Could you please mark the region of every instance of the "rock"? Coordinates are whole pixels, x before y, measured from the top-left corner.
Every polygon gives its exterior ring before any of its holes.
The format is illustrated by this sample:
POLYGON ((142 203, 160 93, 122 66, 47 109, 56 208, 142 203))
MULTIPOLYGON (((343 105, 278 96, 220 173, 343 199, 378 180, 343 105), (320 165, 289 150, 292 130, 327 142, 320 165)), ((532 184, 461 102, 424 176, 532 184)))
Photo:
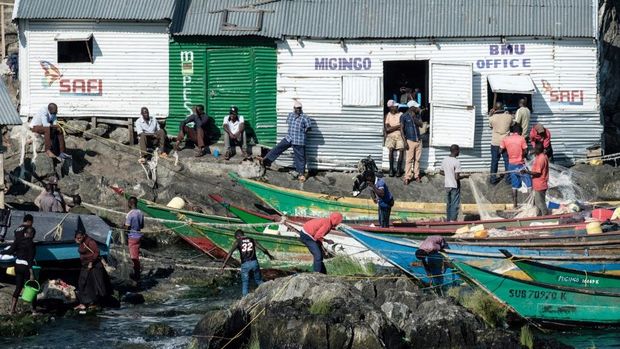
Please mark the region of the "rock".
POLYGON ((109 131, 109 126, 105 124, 100 124, 95 128, 90 129, 83 133, 85 138, 88 140, 98 137, 93 137, 93 135, 97 136, 102 137, 109 131))
POLYGON ((176 330, 170 326, 164 323, 153 323, 155 324, 151 324, 146 328, 145 333, 147 336, 154 337, 172 337, 176 336, 176 330))
POLYGON ((135 305, 141 304, 145 303, 145 299, 143 295, 139 293, 128 293, 123 296, 122 300, 123 302, 135 305))
POLYGON ((258 161, 242 161, 239 165, 237 171, 240 177, 245 178, 256 178, 261 177, 264 173, 264 169, 258 161))
POLYGON ((89 121, 83 120, 79 120, 71 119, 66 122, 66 126, 64 128, 66 134, 71 135, 80 135, 87 130, 90 125, 89 121))
POLYGON ((55 168, 54 159, 49 157, 45 153, 39 155, 34 159, 33 168, 34 172, 40 177, 44 178, 52 175, 57 176, 55 168))
POLYGON ((109 138, 117 142, 127 145, 130 143, 130 139, 128 130, 125 128, 119 127, 114 130, 109 134, 109 138))
POLYGON ((7 315, 0 316, 0 337, 23 337, 35 335, 38 333, 38 329, 45 323, 49 321, 49 317, 43 316, 34 317, 30 315, 20 314, 11 316, 7 315))
POLYGON ((606 183, 605 183, 599 193, 599 196, 604 199, 609 200, 616 200, 620 199, 620 179, 616 179, 606 183))

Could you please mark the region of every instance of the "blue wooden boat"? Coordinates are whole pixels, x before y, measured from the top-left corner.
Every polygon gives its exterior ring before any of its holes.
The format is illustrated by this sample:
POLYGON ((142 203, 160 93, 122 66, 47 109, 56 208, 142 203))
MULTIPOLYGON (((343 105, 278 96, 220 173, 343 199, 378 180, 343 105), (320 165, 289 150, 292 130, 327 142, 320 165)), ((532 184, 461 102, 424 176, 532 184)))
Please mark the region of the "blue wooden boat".
MULTIPOLYGON (((21 211, 12 211, 10 222, 4 242, 0 244, 0 252, 14 240, 14 231, 22 222, 25 214, 31 214, 34 219, 33 226, 36 231, 35 242, 36 250, 35 261, 44 264, 67 261, 74 261, 79 259, 78 247, 74 240, 75 233, 78 228, 83 230, 98 243, 101 255, 106 256, 109 252, 112 234, 112 228, 99 217, 95 215, 64 213, 56 213, 21 211)), ((0 266, 5 267, 15 262, 13 258, 0 259, 0 266)))
MULTIPOLYGON (((420 261, 416 259, 415 254, 421 241, 370 233, 354 229, 345 225, 338 228, 404 272, 418 279, 424 283, 430 282, 420 261)), ((513 253, 519 259, 539 261, 553 265, 593 272, 603 272, 613 270, 620 270, 620 255, 603 255, 589 256, 556 254, 552 255, 532 255, 513 253)), ((450 248, 445 251, 449 258, 459 261, 466 261, 470 264, 501 273, 514 269, 514 265, 506 260, 505 256, 495 247, 495 253, 488 249, 483 252, 477 251, 470 246, 469 250, 461 250, 455 247, 459 246, 450 242, 450 248)), ((447 268, 444 274, 444 284, 459 282, 458 274, 447 268)))

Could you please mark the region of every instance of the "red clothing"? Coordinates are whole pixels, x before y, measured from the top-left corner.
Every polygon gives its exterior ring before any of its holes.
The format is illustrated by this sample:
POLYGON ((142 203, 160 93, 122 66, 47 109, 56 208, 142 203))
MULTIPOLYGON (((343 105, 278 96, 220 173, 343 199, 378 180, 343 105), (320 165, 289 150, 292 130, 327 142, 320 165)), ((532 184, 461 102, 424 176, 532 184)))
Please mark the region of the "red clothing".
POLYGON ((500 146, 501 149, 506 149, 509 159, 509 163, 515 165, 519 165, 524 164, 523 151, 527 149, 527 145, 524 137, 517 133, 512 133, 507 137, 506 137, 501 141, 500 146))
POLYGON ((310 220, 303 225, 303 231, 308 235, 315 241, 322 241, 325 235, 326 235, 335 227, 342 222, 342 215, 339 213, 331 213, 329 218, 318 218, 310 220))
POLYGON ((436 252, 448 247, 448 246, 444 238, 440 236, 434 235, 436 236, 430 236, 428 237, 419 245, 419 249, 423 250, 428 253, 431 253, 436 252))
POLYGON ((542 191, 548 189, 549 169, 549 164, 548 157, 543 153, 540 154, 535 157, 531 172, 536 173, 540 173, 541 175, 536 177, 532 176, 532 186, 535 191, 542 191))
POLYGON ((536 142, 542 142, 543 146, 543 148, 548 149, 551 145, 551 137, 550 132, 549 130, 545 128, 545 130, 544 135, 540 135, 536 130, 535 128, 532 128, 530 134, 530 140, 532 147, 535 147, 536 142))
POLYGON ((86 265, 89 263, 94 263, 99 257, 99 249, 95 240, 87 236, 86 236, 83 242, 79 246, 78 251, 80 255, 80 261, 82 265, 86 265))

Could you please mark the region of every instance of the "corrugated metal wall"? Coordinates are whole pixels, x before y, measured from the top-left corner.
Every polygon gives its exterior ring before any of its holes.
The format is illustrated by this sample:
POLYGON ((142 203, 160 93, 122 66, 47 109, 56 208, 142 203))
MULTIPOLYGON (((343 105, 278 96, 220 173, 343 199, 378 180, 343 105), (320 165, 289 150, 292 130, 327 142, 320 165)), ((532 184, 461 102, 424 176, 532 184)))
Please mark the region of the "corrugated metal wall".
MULTIPOLYGON (((433 42, 404 40, 400 41, 346 41, 343 45, 337 41, 289 40, 278 43, 278 139, 286 134, 285 116, 292 108, 293 99, 298 98, 304 105, 305 112, 315 121, 316 127, 310 132, 308 150, 309 166, 324 169, 351 169, 359 159, 370 154, 379 162, 383 157, 382 132, 383 106, 343 107, 341 101, 343 76, 353 75, 383 77, 383 62, 402 60, 436 60, 450 62, 467 62, 473 64, 473 104, 476 110, 474 149, 462 149, 460 160, 467 170, 487 170, 490 162, 490 141, 491 135, 486 116, 488 108, 487 76, 491 74, 529 74, 537 89, 532 98, 533 107, 532 124, 542 121, 551 131, 557 160, 566 162, 583 154, 586 147, 600 141, 602 128, 598 106, 596 44, 589 40, 535 40, 506 38, 513 46, 502 48, 502 44, 494 40, 445 40, 433 42), (357 58, 368 63, 357 70, 341 63, 340 58, 348 60, 357 58), (325 66, 322 59, 327 59, 325 66)), ((448 153, 447 147, 424 148, 422 163, 424 168, 434 168, 448 153)), ((288 152, 281 160, 284 165, 293 163, 288 152)))
POLYGON ((187 42, 171 42, 170 55, 170 83, 170 124, 175 133, 180 121, 191 113, 191 105, 204 104, 209 115, 215 118, 215 123, 219 128, 231 105, 238 105, 240 114, 244 116, 249 134, 260 144, 273 145, 275 141, 276 129, 275 103, 276 95, 276 59, 275 46, 255 44, 233 43, 226 44, 217 41, 187 42))
POLYGON ((20 51, 21 115, 32 115, 52 101, 59 105, 59 117, 92 116, 116 118, 139 117, 141 106, 147 106, 153 115, 159 118, 165 118, 168 114, 168 45, 167 23, 73 22, 35 22, 27 23, 22 20, 19 27, 20 51), (57 43, 54 38, 60 33, 71 33, 76 34, 93 33, 93 45, 94 63, 57 63, 57 43), (62 92, 62 86, 67 86, 70 90, 62 92))

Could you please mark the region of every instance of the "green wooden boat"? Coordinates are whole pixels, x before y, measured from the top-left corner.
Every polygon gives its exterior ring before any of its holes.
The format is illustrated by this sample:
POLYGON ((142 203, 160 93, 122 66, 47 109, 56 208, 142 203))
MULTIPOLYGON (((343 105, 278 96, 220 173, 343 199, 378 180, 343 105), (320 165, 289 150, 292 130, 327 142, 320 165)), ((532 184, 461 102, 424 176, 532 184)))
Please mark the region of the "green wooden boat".
MULTIPOLYGON (((377 220, 377 206, 372 200, 349 197, 338 197, 317 193, 307 192, 280 187, 240 177, 234 173, 229 173, 231 178, 253 193, 264 202, 281 213, 289 216, 312 217, 326 217, 332 212, 341 212, 345 220, 377 220)), ((424 218, 437 218, 445 215, 445 204, 437 203, 396 202, 392 209, 391 217, 395 219, 408 220, 418 220, 424 218)), ((506 205, 501 205, 502 209, 506 209, 506 205)), ((466 210, 471 210, 472 208, 466 207, 466 210)))
POLYGON ((507 306, 524 318, 545 324, 600 325, 620 325, 620 293, 609 292, 589 289, 560 286, 521 280, 505 275, 499 274, 461 262, 451 261, 452 265, 470 282, 481 288, 501 303, 507 306))
POLYGON ((566 268, 542 263, 531 260, 523 260, 515 258, 507 250, 500 250, 509 260, 534 281, 546 284, 561 286, 599 290, 613 292, 620 292, 620 276, 611 274, 592 272, 566 268))

